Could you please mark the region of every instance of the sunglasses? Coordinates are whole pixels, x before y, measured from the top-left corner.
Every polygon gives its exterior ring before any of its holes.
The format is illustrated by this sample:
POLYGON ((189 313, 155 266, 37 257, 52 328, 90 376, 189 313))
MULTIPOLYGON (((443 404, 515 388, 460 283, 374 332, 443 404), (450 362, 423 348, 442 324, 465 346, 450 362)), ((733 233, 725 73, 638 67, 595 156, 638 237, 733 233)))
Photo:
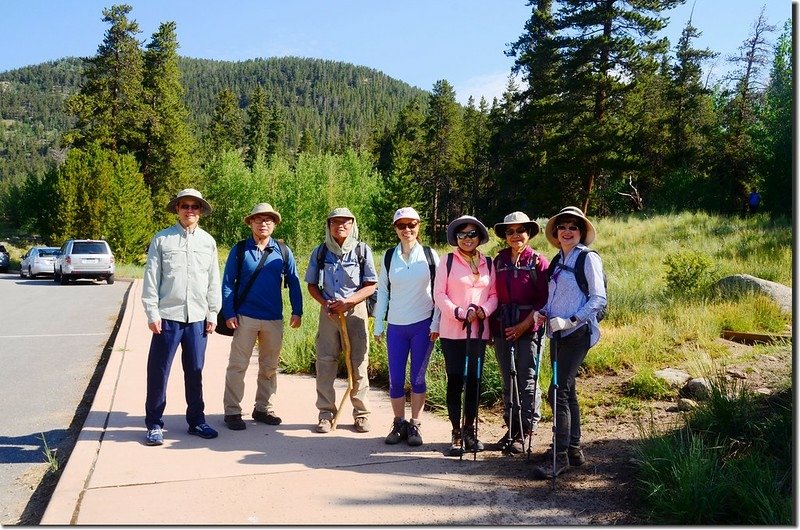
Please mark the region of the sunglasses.
POLYGON ((415 221, 414 222, 402 223, 397 223, 394 225, 397 229, 402 230, 409 229, 413 229, 417 227, 419 223, 415 221))
POLYGON ((464 239, 465 238, 469 238, 473 239, 478 237, 479 233, 477 230, 472 230, 468 232, 458 232, 456 233, 456 237, 460 240, 464 239))
POLYGON ((195 204, 181 204, 180 207, 183 210, 199 210, 201 209, 201 205, 195 204))
POLYGON ((579 227, 575 225, 558 225, 556 230, 563 231, 568 230, 573 232, 578 231, 579 231, 579 227))
POLYGON ((505 231, 505 235, 508 236, 512 236, 515 234, 523 234, 527 232, 527 228, 523 227, 518 227, 520 228, 512 229, 508 229, 505 231))

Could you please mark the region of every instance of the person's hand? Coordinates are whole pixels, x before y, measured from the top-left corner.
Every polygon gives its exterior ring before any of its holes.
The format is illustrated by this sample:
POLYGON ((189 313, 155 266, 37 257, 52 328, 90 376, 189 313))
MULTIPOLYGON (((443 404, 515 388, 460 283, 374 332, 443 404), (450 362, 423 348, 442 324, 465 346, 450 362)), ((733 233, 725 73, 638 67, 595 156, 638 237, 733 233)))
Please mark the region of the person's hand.
POLYGON ((205 330, 206 334, 213 334, 214 331, 216 327, 216 322, 208 321, 206 321, 205 326, 205 330))
POLYGON ((439 333, 437 332, 431 332, 430 331, 429 336, 431 342, 435 342, 439 337, 439 333))
POLYGON ((470 324, 474 322, 478 317, 477 315, 477 311, 473 308, 468 308, 466 313, 465 320, 467 320, 470 324))
POLYGON ((329 313, 343 314, 350 310, 355 305, 346 299, 337 299, 328 301, 328 309, 329 313))
POLYGON ((571 321, 571 320, 560 317, 555 317, 550 319, 549 323, 552 331, 559 331, 571 329, 576 326, 576 323, 571 321))
POLYGON ((290 318, 290 322, 289 324, 291 328, 299 328, 301 325, 301 316, 292 314, 290 318))
POLYGON ((160 319, 158 320, 153 322, 149 322, 148 324, 148 328, 155 334, 160 334, 161 332, 161 321, 160 319))
POLYGON ((234 330, 238 328, 238 317, 235 316, 226 320, 226 325, 229 329, 233 329, 234 330))
POLYGON ((534 321, 537 326, 541 326, 545 324, 547 317, 545 314, 541 313, 538 310, 534 312, 534 321))
POLYGON ((476 311, 476 314, 479 319, 484 320, 486 317, 486 315, 483 309, 479 307, 476 311))
POLYGON ((374 341, 378 344, 380 344, 382 341, 383 333, 379 334, 374 334, 374 341))

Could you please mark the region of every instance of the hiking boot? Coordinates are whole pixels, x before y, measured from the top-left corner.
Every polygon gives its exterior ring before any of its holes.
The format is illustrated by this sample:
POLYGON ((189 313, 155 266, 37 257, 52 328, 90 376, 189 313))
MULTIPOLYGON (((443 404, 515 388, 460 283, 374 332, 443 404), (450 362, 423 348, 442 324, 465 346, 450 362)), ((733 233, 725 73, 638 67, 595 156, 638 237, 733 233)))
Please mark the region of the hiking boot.
POLYGON ((148 430, 146 437, 146 445, 151 446, 158 446, 162 445, 164 441, 162 428, 159 425, 148 430))
POLYGON ((503 451, 508 454, 520 454, 524 452, 524 443, 523 439, 513 439, 510 444, 507 444, 503 451))
POLYGON ((274 415, 274 414, 256 410, 254 410, 252 414, 252 418, 256 421, 270 425, 277 425, 281 424, 281 418, 274 415))
POLYGON ((552 453, 550 459, 546 461, 542 465, 535 467, 532 474, 532 478, 539 480, 551 479, 555 476, 562 474, 569 466, 569 462, 566 450, 556 455, 555 467, 553 466, 552 453))
POLYGON ((320 418, 318 423, 316 427, 316 432, 321 433, 329 433, 332 429, 332 423, 330 419, 320 418))
POLYGON ((569 463, 572 466, 582 466, 585 462, 585 457, 580 447, 578 446, 569 446, 567 451, 569 463))
POLYGON ((216 438, 218 435, 217 431, 215 430, 207 424, 203 423, 189 428, 188 431, 189 434, 198 436, 205 439, 209 439, 216 438))
POLYGON ((407 438, 407 442, 409 446, 420 446, 423 442, 419 429, 420 424, 413 421, 408 424, 407 438))
POLYGON ((392 425, 392 429, 385 439, 385 443, 392 445, 399 443, 402 440, 407 439, 409 423, 405 419, 395 418, 392 425))
POLYGON ((369 432, 371 428, 370 422, 366 416, 358 417, 354 419, 354 425, 356 432, 363 433, 369 432))
POLYGON ((464 437, 464 446, 465 450, 475 452, 480 452, 484 450, 484 446, 482 442, 478 440, 474 433, 474 429, 471 427, 465 428, 464 437))
POLYGON ((242 418, 241 414, 236 414, 234 415, 224 415, 224 421, 225 425, 231 430, 246 430, 246 425, 242 418))
POLYGON ((459 429, 453 429, 452 433, 451 446, 448 451, 449 456, 461 456, 463 453, 461 430, 459 429))

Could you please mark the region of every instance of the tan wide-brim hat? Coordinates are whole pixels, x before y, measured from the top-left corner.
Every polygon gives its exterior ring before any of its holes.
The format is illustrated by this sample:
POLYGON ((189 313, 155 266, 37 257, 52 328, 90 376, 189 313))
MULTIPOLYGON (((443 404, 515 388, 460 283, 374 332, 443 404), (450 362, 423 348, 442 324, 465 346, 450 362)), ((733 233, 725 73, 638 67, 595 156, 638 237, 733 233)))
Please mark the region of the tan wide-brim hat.
POLYGON ((464 215, 452 221, 447 228, 447 239, 449 244, 454 247, 458 246, 456 234, 456 229, 462 225, 471 223, 476 226, 481 235, 480 238, 479 245, 487 243, 489 240, 489 236, 488 231, 484 224, 476 218, 468 215, 464 215))
POLYGON ((585 233, 582 232, 581 244, 590 245, 595 239, 596 235, 596 231, 594 226, 579 208, 573 206, 569 206, 564 208, 554 216, 549 219, 545 228, 545 235, 550 244, 560 249, 560 244, 557 237, 556 228, 560 218, 569 217, 574 217, 582 220, 585 227, 585 233))
POLYGON ((518 224, 525 226, 528 232, 529 238, 532 238, 540 232, 540 226, 536 221, 532 221, 524 212, 517 211, 505 216, 503 222, 494 225, 494 230, 497 236, 504 239, 506 236, 505 231, 508 226, 518 224))
POLYGON ((171 213, 176 213, 176 208, 181 199, 189 197, 195 199, 200 202, 202 206, 201 213, 203 215, 208 215, 212 213, 211 205, 204 199, 199 191, 191 188, 180 190, 174 198, 170 200, 166 207, 166 210, 171 213))
POLYGON ((248 215, 244 217, 244 223, 249 225, 252 217, 259 214, 263 214, 271 216, 275 219, 276 224, 280 224, 282 219, 281 214, 275 210, 269 203, 257 203, 248 215))
POLYGON ((350 218, 355 220, 355 216, 348 208, 344 207, 338 207, 331 211, 326 218, 326 222, 335 217, 341 217, 350 218))

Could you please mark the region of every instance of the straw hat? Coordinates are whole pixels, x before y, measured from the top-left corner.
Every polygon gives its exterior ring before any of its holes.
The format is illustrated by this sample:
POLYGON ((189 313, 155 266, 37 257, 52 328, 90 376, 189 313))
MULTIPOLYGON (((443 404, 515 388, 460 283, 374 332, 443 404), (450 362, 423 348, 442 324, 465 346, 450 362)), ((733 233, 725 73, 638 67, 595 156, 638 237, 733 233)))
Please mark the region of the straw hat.
POLYGON ((249 215, 244 217, 244 223, 249 225, 252 217, 259 214, 265 214, 270 216, 274 218, 277 225, 281 222, 282 218, 279 212, 275 211, 273 207, 268 203, 259 203, 254 206, 249 215))
POLYGON ((540 232, 540 227, 536 221, 532 221, 524 212, 517 211, 505 216, 503 222, 494 225, 494 230, 497 236, 501 238, 506 238, 505 229, 509 226, 515 224, 521 224, 525 226, 528 232, 530 238, 532 238, 540 232))
POLYGON ((557 248, 561 248, 557 236, 556 227, 560 219, 566 217, 574 217, 582 221, 586 230, 582 229, 582 233, 581 244, 590 245, 595 239, 596 235, 596 231, 593 225, 579 208, 573 206, 569 206, 564 208, 554 216, 549 219, 545 228, 545 235, 550 244, 557 248))
POLYGON ((198 191, 192 188, 188 188, 180 191, 178 193, 166 206, 166 210, 171 213, 176 213, 176 208, 181 199, 189 197, 198 200, 202 206, 201 211, 202 215, 208 215, 212 213, 212 209, 209 203, 203 199, 202 194, 198 191))

